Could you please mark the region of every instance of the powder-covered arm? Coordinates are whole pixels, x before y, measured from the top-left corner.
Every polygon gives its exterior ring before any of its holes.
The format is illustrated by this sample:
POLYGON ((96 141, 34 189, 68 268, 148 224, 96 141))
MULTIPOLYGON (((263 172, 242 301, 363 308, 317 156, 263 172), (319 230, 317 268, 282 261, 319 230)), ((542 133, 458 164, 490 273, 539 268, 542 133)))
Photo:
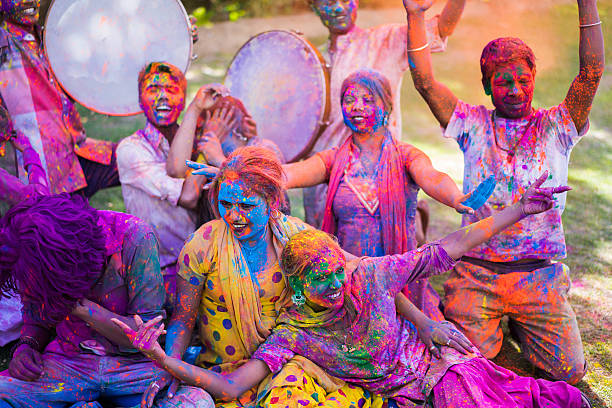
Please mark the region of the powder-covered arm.
POLYGON ((253 358, 230 374, 224 375, 189 364, 177 358, 168 356, 163 350, 157 341, 163 330, 163 325, 156 327, 160 320, 156 319, 145 324, 137 318, 137 330, 134 330, 119 320, 113 319, 114 323, 121 328, 131 340, 133 345, 176 378, 187 384, 205 389, 216 399, 227 401, 235 400, 246 391, 259 384, 271 371, 265 362, 253 358))

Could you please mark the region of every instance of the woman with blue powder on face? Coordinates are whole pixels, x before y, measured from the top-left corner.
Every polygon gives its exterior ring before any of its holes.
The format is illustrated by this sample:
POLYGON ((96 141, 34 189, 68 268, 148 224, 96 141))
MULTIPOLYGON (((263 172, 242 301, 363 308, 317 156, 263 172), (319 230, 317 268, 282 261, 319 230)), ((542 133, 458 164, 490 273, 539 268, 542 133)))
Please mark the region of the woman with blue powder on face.
MULTIPOLYGON (((292 303, 279 264, 280 254, 290 236, 308 227, 299 220, 282 214, 278 209, 283 199, 283 171, 280 163, 271 151, 260 147, 243 147, 237 149, 226 159, 210 189, 211 207, 216 211, 218 218, 203 225, 187 241, 178 259, 177 298, 166 341, 166 353, 172 357, 180 358, 189 344, 194 326, 197 319, 202 350, 196 361, 198 367, 229 375, 246 362, 274 328, 279 311, 292 303)), ((291 401, 283 400, 293 407, 301 401, 323 402, 335 407, 355 405, 362 399, 382 404, 381 398, 369 396, 361 388, 350 386, 330 376, 306 359, 296 358, 288 366, 296 385, 291 384, 291 401)), ((167 379, 152 386, 143 398, 149 407, 158 391, 168 386, 168 399, 176 393, 177 383, 167 379)), ((239 399, 216 403, 218 407, 230 407, 252 404, 257 394, 257 388, 245 392, 239 399)), ((264 389, 272 389, 285 386, 271 381, 264 389)), ((194 400, 204 391, 192 389, 194 400)), ((469 349, 469 342, 463 341, 463 346, 469 349)))
POLYGON ((156 341, 163 330, 163 325, 157 328, 155 322, 141 325, 136 331, 118 322, 136 347, 182 381, 204 388, 218 399, 233 399, 259 383, 271 373, 281 376, 283 366, 297 355, 307 358, 339 379, 385 397, 387 406, 412 407, 422 406, 428 401, 438 407, 562 407, 575 408, 590 407, 589 403, 579 390, 564 382, 552 382, 519 376, 486 360, 477 350, 467 355, 443 346, 441 358, 436 358, 418 338, 413 326, 396 313, 395 297, 406 283, 419 277, 442 273, 450 269, 463 254, 518 221, 553 208, 553 195, 567 191, 568 187, 540 188, 548 175, 546 171, 526 192, 519 202, 479 222, 448 235, 440 240, 403 254, 374 258, 366 257, 348 260, 332 237, 320 231, 308 229, 290 237, 281 254, 283 273, 293 293, 294 305, 281 312, 274 331, 253 354, 251 359, 230 375, 200 369, 166 355, 156 341))

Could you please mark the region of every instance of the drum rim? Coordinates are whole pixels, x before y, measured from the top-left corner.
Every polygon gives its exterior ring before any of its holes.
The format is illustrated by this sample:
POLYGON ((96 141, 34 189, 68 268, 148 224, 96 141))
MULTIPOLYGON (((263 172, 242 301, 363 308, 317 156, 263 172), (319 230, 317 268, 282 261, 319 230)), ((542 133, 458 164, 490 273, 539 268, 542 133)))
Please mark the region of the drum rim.
POLYGON ((321 68, 320 77, 325 89, 324 102, 324 107, 320 112, 316 127, 310 140, 302 150, 297 153, 293 158, 286 158, 287 163, 291 163, 296 162, 306 157, 312 150, 318 139, 329 124, 329 117, 331 109, 330 80, 330 75, 327 63, 319 50, 304 36, 294 30, 276 29, 271 29, 259 33, 249 38, 234 55, 226 70, 223 82, 225 84, 227 80, 228 74, 236 58, 245 47, 254 39, 262 35, 272 33, 279 33, 288 34, 304 42, 317 58, 321 68))
MULTIPOLYGON (((142 109, 134 112, 124 113, 111 113, 102 111, 82 102, 73 95, 73 93, 68 90, 56 74, 48 55, 47 46, 47 33, 48 21, 52 8, 56 1, 63 1, 61 0, 51 0, 43 27, 43 48, 46 60, 47 59, 49 68, 53 77, 58 83, 64 92, 72 99, 89 110, 99 114, 116 117, 126 117, 138 115, 143 113, 142 109)), ((180 0, 164 0, 169 1, 179 5, 179 9, 184 16, 188 24, 188 28, 192 26, 189 20, 189 16, 180 0)), ((189 41, 189 56, 186 67, 183 73, 186 74, 190 67, 192 60, 194 48, 193 41, 189 41)))

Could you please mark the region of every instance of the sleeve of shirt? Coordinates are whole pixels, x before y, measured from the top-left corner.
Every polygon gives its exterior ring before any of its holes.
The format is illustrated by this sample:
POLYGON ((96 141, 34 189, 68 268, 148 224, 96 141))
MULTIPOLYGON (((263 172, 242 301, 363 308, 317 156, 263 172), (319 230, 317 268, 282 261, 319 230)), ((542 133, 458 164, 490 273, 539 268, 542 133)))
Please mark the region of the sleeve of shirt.
POLYGON ((128 138, 121 142, 117 148, 117 163, 120 181, 122 185, 129 185, 139 189, 154 197, 168 201, 174 205, 177 205, 183 188, 184 179, 170 177, 167 173, 165 163, 157 160, 146 150, 128 138))
POLYGON ((561 103, 561 104, 548 110, 546 116, 549 122, 544 126, 551 126, 558 138, 559 143, 563 152, 566 153, 570 151, 588 131, 590 124, 588 120, 582 130, 578 131, 570 115, 565 103, 561 103))
POLYGON ((471 105, 459 100, 451 118, 447 126, 443 131, 443 136, 449 138, 455 139, 462 151, 466 152, 473 137, 484 134, 486 130, 488 110, 483 106, 471 105))
POLYGON ((267 338, 265 342, 261 344, 252 356, 252 358, 260 360, 267 364, 272 373, 278 373, 289 360, 294 357, 295 353, 289 349, 290 345, 288 339, 291 334, 288 330, 277 327, 271 335, 267 338))
POLYGON ((138 314, 146 322, 160 315, 165 316, 163 306, 165 298, 165 290, 159 262, 158 243, 156 238, 150 227, 142 221, 134 218, 131 231, 126 232, 122 250, 122 259, 124 263, 126 272, 126 282, 128 286, 129 301, 126 313, 131 316, 138 314))
POLYGON ((34 303, 26 297, 22 295, 22 312, 23 324, 20 333, 22 337, 27 336, 35 338, 39 343, 44 350, 45 344, 44 342, 49 340, 50 328, 41 320, 39 312, 41 308, 39 303, 34 303))
POLYGON ((322 160, 325 166, 326 172, 326 179, 329 179, 329 177, 339 149, 338 147, 335 147, 316 153, 322 160))
POLYGON ((441 245, 437 242, 434 242, 400 255, 391 255, 373 258, 364 258, 362 266, 372 271, 376 281, 382 288, 384 292, 390 293, 391 296, 395 296, 406 284, 418 279, 426 278, 432 275, 444 273, 449 270, 455 265, 456 261, 449 256, 441 245))

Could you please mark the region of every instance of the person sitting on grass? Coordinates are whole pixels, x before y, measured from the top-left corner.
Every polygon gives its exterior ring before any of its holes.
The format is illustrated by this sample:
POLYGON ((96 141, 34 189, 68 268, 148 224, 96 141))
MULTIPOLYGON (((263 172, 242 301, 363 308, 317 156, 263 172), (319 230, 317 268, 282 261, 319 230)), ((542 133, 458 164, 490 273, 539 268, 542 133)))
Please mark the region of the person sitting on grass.
MULTIPOLYGON (((604 67, 603 38, 596 0, 578 0, 580 39, 579 51, 580 69, 562 104, 549 109, 533 109, 532 104, 536 73, 534 52, 518 38, 499 38, 487 44, 480 59, 483 88, 492 100, 494 110, 460 101, 449 89, 434 78, 425 29, 424 12, 431 4, 432 0, 403 0, 408 13, 410 65, 415 86, 444 130, 444 136, 455 139, 464 154, 464 191, 470 191, 487 177, 495 176, 497 186, 482 211, 464 215, 462 225, 467 225, 515 203, 542 171, 549 171, 549 185, 561 185, 567 182, 570 153, 588 129, 588 116, 604 67)), ((523 220, 470 252, 455 267, 445 285, 445 316, 459 327, 488 359, 499 354, 502 344, 501 318, 509 315, 511 331, 518 339, 525 356, 543 376, 575 384, 585 375, 586 365, 580 334, 575 314, 568 300, 570 282, 568 266, 550 260, 566 258, 567 254, 562 219, 566 197, 562 194, 552 210, 523 220)))
POLYGON ((9 366, 9 376, 0 376, 0 407, 66 407, 79 402, 105 402, 120 406, 134 406, 150 383, 161 378, 165 372, 132 347, 124 333, 110 322, 111 318, 119 319, 128 326, 136 328, 135 314, 147 320, 163 315, 164 289, 159 265, 157 240, 151 229, 142 221, 131 215, 93 209, 84 198, 63 193, 50 196, 35 196, 13 206, 0 221, 0 296, 13 292, 20 294, 23 304, 22 312, 24 323, 9 366))
POLYGON ((275 330, 258 348, 247 363, 228 375, 202 369, 166 355, 156 340, 163 331, 163 324, 156 328, 156 322, 143 323, 135 330, 117 319, 112 319, 131 340, 132 344, 181 381, 204 388, 219 399, 233 399, 260 382, 270 373, 279 373, 285 363, 297 355, 305 357, 332 375, 348 383, 388 398, 401 407, 422 406, 430 397, 437 407, 480 406, 589 407, 588 403, 579 390, 564 382, 552 382, 519 376, 492 363, 480 355, 476 349, 467 355, 442 345, 440 358, 435 357, 418 338, 415 328, 397 313, 395 297, 408 282, 418 278, 447 271, 467 251, 487 240, 505 228, 533 214, 538 214, 553 207, 553 194, 568 191, 568 187, 540 188, 549 174, 544 173, 526 192, 519 202, 490 217, 450 234, 440 240, 400 255, 356 258, 347 263, 344 254, 333 238, 324 232, 308 229, 291 236, 280 256, 283 273, 293 292, 293 305, 281 313, 275 330))

